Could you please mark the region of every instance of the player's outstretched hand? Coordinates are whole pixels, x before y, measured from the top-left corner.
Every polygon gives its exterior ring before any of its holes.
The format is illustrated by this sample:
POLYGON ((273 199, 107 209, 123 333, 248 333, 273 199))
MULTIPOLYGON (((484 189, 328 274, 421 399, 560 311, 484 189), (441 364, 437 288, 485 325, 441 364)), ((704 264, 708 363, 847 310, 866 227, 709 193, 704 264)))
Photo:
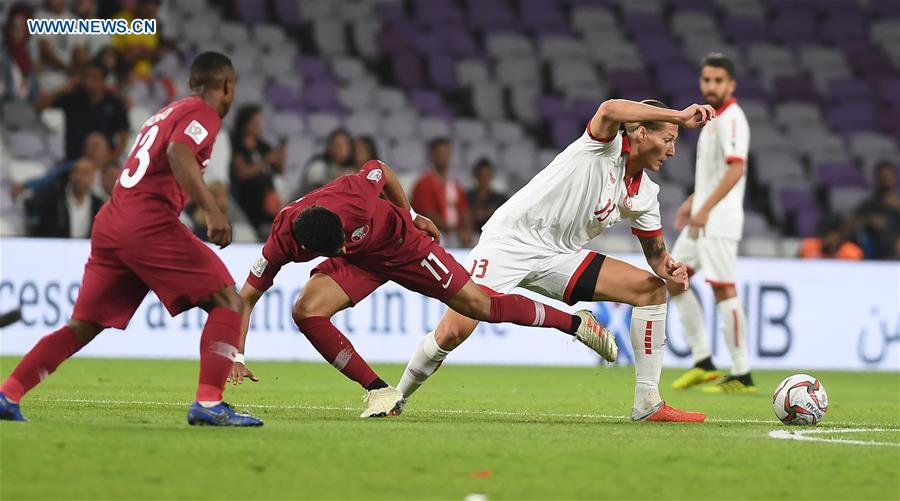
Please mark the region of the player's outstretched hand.
POLYGON ((702 127, 711 120, 716 117, 716 111, 712 106, 706 105, 692 104, 680 112, 680 125, 687 128, 698 128, 702 127))
POLYGON ((230 223, 226 215, 220 211, 215 211, 207 212, 207 237, 210 242, 222 248, 226 247, 231 243, 232 237, 232 231, 230 223))
POLYGON ((226 381, 236 385, 241 384, 245 378, 257 383, 259 380, 251 370, 242 363, 234 361, 231 373, 226 381))
POLYGON ((682 286, 683 290, 687 291, 689 287, 689 276, 686 265, 670 257, 666 261, 666 269, 669 276, 665 278, 671 281, 682 286))
POLYGON ((434 238, 437 243, 440 243, 441 234, 435 224, 430 219, 425 217, 421 215, 417 215, 414 221, 414 226, 428 235, 434 238))

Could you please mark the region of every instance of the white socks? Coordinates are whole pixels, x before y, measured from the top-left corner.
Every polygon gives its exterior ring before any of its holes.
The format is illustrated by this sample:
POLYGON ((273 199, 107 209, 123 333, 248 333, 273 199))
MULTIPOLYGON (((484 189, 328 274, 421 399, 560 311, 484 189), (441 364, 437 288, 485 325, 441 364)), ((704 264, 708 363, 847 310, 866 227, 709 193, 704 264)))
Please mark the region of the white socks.
POLYGON ((737 376, 746 374, 750 371, 748 357, 748 349, 746 341, 747 335, 747 321, 743 306, 737 297, 721 301, 717 306, 721 324, 721 331, 730 352, 733 364, 731 371, 731 375, 737 376))
POLYGON ((449 352, 440 348, 437 343, 435 337, 435 332, 431 331, 423 337, 419 343, 406 368, 397 387, 406 399, 419 388, 437 369, 441 362, 445 359, 449 352))
POLYGON ((661 403, 658 387, 661 372, 666 336, 665 332, 666 324, 667 304, 633 307, 630 333, 635 362, 635 376, 636 380, 633 415, 639 418, 653 410, 661 403))
POLYGON ((695 363, 711 356, 711 350, 709 345, 708 336, 704 321, 703 314, 700 303, 693 291, 689 290, 671 298, 672 303, 677 307, 684 334, 690 346, 693 358, 695 363))

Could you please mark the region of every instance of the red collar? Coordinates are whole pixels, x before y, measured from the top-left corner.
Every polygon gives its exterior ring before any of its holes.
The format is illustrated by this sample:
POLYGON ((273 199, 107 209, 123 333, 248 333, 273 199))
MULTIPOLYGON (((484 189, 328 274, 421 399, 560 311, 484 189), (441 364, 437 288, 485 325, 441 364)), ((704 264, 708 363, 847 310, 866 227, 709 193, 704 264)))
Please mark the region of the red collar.
POLYGON ((720 107, 716 109, 716 112, 717 116, 723 113, 730 105, 735 103, 736 102, 736 98, 732 97, 721 105, 720 107))
MULTIPOLYGON (((643 169, 634 176, 632 177, 625 176, 624 180, 626 185, 627 193, 627 197, 633 197, 638 194, 643 175, 643 169)), ((622 134, 622 150, 621 154, 624 156, 629 155, 631 151, 630 144, 627 134, 622 134)), ((627 168, 627 160, 626 162, 626 170, 627 168)))

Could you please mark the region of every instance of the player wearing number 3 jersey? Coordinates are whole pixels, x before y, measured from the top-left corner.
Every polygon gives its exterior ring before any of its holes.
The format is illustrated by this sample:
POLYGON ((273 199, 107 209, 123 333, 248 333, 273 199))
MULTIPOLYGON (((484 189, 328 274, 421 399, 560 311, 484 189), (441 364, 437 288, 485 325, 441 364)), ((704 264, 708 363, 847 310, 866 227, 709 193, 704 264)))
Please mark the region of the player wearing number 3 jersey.
MULTIPOLYGON (((468 274, 438 242, 439 232, 429 219, 414 214, 396 176, 388 166, 375 159, 365 163, 357 175, 343 176, 284 208, 275 219, 271 232, 240 293, 247 303, 242 330, 244 341, 248 330, 251 311, 283 266, 290 262, 306 262, 320 256, 329 257, 315 267, 292 311, 294 322, 318 352, 337 369, 366 389, 366 408, 361 417, 379 417, 400 413, 404 404, 401 394, 378 377, 347 339, 329 320, 334 314, 356 304, 389 280, 416 292, 438 299, 463 315, 489 322, 509 322, 531 326, 551 327, 572 335, 609 360, 616 356, 614 337, 600 326, 587 310, 572 315, 518 295, 493 294, 482 290, 470 280, 468 274)), ((240 383, 244 378, 257 379, 242 362, 236 361, 232 374, 233 382, 240 383)))
POLYGON ((24 394, 107 327, 124 329, 148 292, 152 289, 173 316, 196 305, 210 313, 200 339, 200 377, 195 402, 188 411, 189 424, 259 426, 263 422, 251 416, 238 413, 220 400, 237 351, 243 302, 234 289, 234 280, 216 254, 177 219, 189 197, 206 211, 210 241, 224 248, 231 242, 231 227, 201 178, 222 120, 229 110, 235 94, 235 74, 230 60, 220 53, 208 52, 198 55, 191 65, 189 85, 195 95, 174 102, 149 118, 141 127, 109 202, 104 205, 96 217, 91 236, 91 250, 71 320, 64 327, 46 336, 26 355, 0 389, 0 418, 11 419, 22 418, 17 404, 24 394))
MULTIPOLYGON (((633 420, 698 422, 706 419, 702 413, 683 412, 662 402, 658 390, 665 339, 666 281, 686 290, 688 286, 687 268, 670 257, 663 242, 657 195, 659 188, 643 171, 660 171, 664 161, 674 154, 679 125, 699 128, 716 115, 711 106, 693 105, 681 111, 670 110, 658 101, 636 102, 611 99, 600 106, 581 137, 574 141, 528 184, 500 207, 484 226, 482 236, 466 262, 472 269, 475 282, 503 293, 519 286, 571 304, 581 301, 614 301, 632 305, 631 339, 635 354, 636 385, 632 415, 633 420), (633 233, 639 238, 649 264, 656 275, 582 247, 620 219, 630 219, 633 233)), ((423 384, 448 354, 474 331, 478 321, 448 310, 435 330, 422 339, 397 388, 407 397, 423 384)))

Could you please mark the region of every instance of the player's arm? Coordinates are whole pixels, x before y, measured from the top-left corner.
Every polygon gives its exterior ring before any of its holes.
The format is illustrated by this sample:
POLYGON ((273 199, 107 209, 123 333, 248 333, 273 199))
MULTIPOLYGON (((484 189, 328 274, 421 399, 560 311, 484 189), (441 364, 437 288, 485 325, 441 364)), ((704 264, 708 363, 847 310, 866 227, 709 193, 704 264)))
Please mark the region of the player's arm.
MULTIPOLYGON (((719 183, 695 215, 691 213, 689 223, 691 235, 696 238, 707 223, 711 210, 725 197, 744 175, 745 169, 745 161, 741 158, 733 158, 728 161, 728 167, 719 183)), ((692 199, 693 194, 689 199, 692 199)))
POLYGON ((598 109, 590 123, 590 132, 592 137, 609 140, 617 134, 622 123, 631 122, 666 122, 690 128, 700 127, 710 120, 715 117, 715 109, 708 105, 693 104, 681 111, 661 108, 634 101, 618 99, 604 101, 598 109))
POLYGON ((185 144, 173 140, 168 146, 166 152, 171 169, 179 184, 196 204, 205 211, 207 219, 208 235, 209 241, 223 248, 231 243, 231 225, 224 213, 220 210, 202 177, 201 169, 197 162, 193 151, 185 144))
POLYGON ((239 293, 245 304, 242 314, 241 334, 238 348, 240 354, 233 364, 232 371, 228 379, 231 382, 236 385, 242 383, 244 378, 247 378, 254 382, 260 381, 251 370, 246 365, 244 356, 246 345, 246 338, 249 331, 250 317, 255 306, 264 293, 245 282, 239 293))
POLYGON ((439 242, 440 240, 440 232, 433 222, 429 218, 415 213, 412 209, 409 201, 394 171, 386 164, 381 161, 381 167, 384 178, 384 185, 383 192, 386 199, 395 205, 410 211, 412 216, 414 225, 420 230, 432 237, 439 242))
POLYGON ((665 245, 662 233, 652 236, 639 236, 639 240, 648 263, 656 274, 665 280, 674 282, 681 285, 686 291, 689 286, 688 274, 686 265, 675 260, 668 252, 665 245))
POLYGON ((57 100, 73 91, 77 86, 79 81, 77 77, 73 77, 64 85, 48 93, 40 93, 40 94, 35 101, 34 108, 39 112, 52 107, 57 100))

